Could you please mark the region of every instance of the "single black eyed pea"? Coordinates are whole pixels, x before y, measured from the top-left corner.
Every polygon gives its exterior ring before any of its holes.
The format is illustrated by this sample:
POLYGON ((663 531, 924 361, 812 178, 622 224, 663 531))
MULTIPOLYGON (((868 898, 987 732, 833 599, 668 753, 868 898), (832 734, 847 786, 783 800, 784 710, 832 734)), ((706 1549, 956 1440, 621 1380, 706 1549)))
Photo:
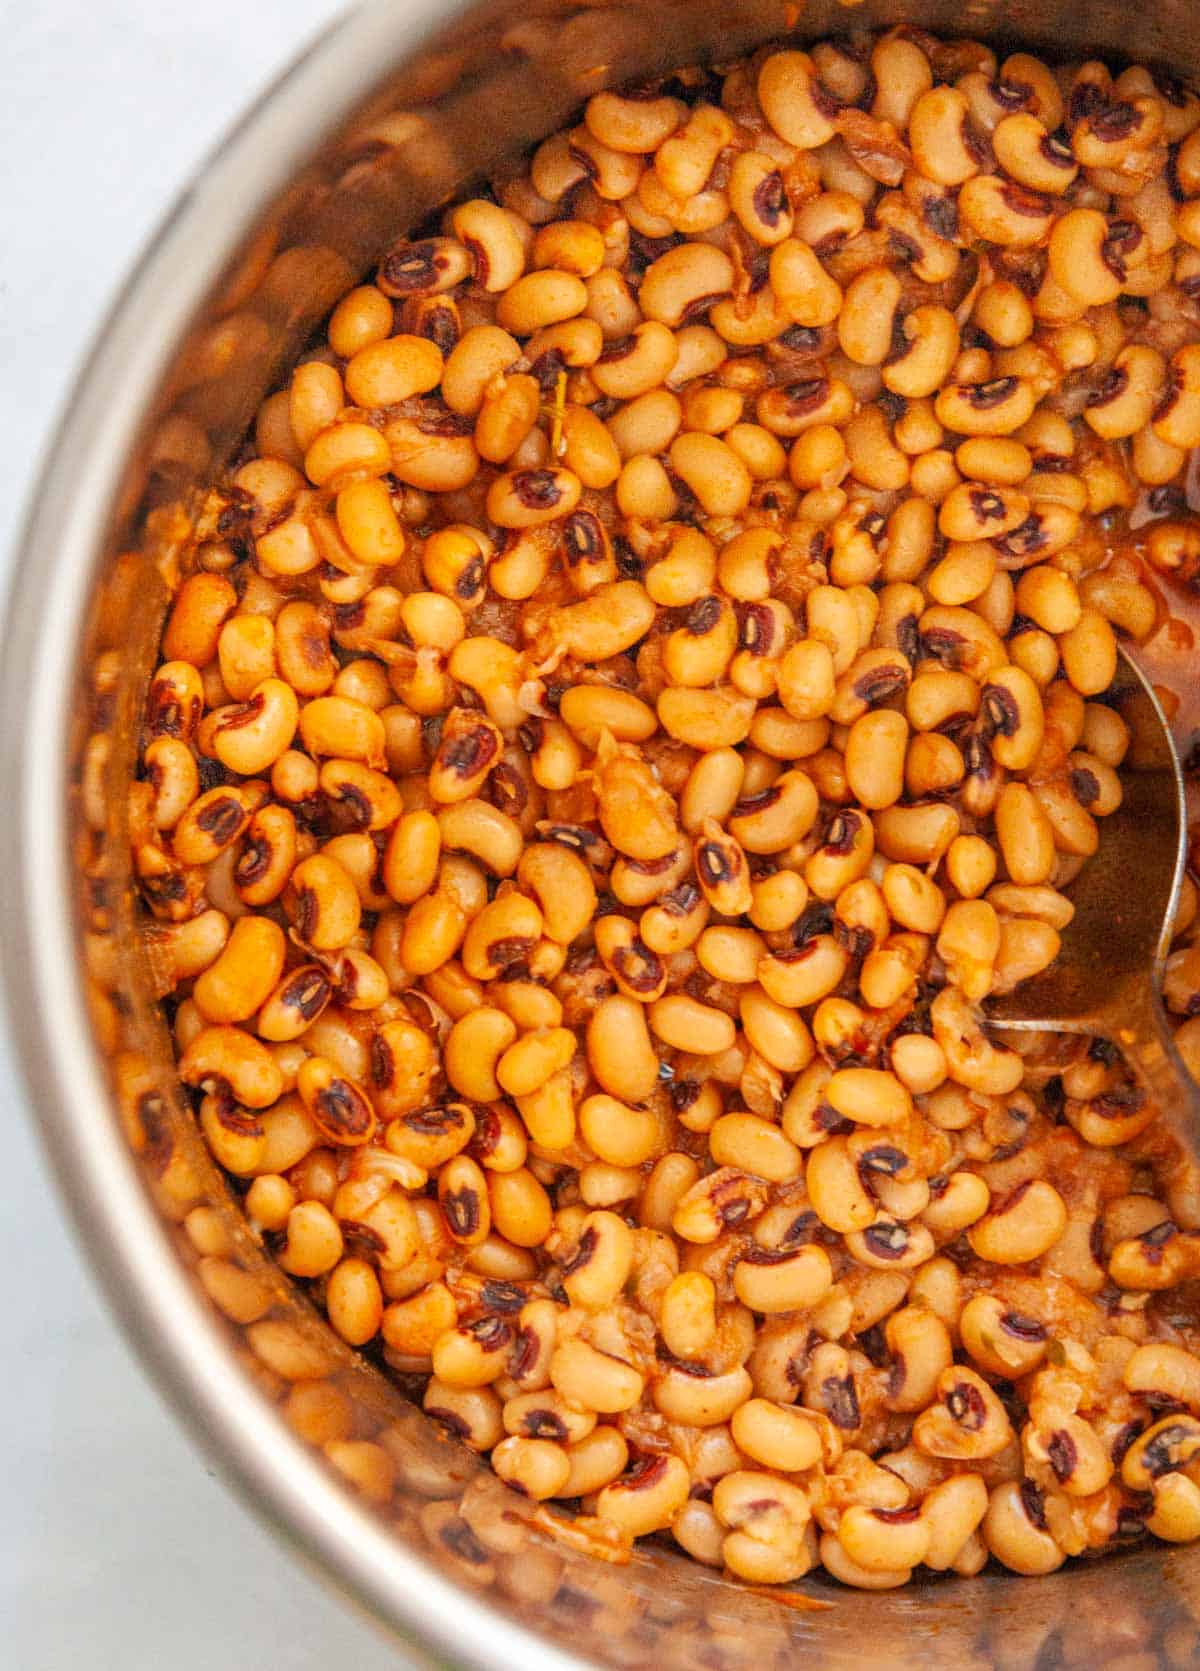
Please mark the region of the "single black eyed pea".
POLYGON ((1000 923, 994 908, 984 900, 954 901, 948 908, 937 939, 937 951, 945 964, 951 980, 959 987, 970 1002, 978 1003, 990 991, 994 965, 1000 948, 1000 923))
POLYGON ((903 793, 905 757, 909 726, 904 716, 894 710, 879 708, 863 714, 851 724, 845 747, 845 767, 848 786, 857 801, 869 810, 880 810, 896 803, 903 793))
POLYGON ((680 1273, 672 1279, 662 1296, 658 1326, 664 1342, 674 1357, 682 1361, 691 1361, 703 1358, 716 1338, 716 1291, 711 1279, 699 1270, 680 1273))
POLYGON ((738 1259, 733 1271, 733 1285, 736 1296, 749 1310, 768 1315, 806 1308, 819 1303, 831 1290, 833 1283, 833 1268, 826 1251, 815 1243, 791 1251, 752 1246, 738 1259))
POLYGON ((602 1310, 613 1303, 625 1287, 633 1268, 634 1250, 633 1233, 623 1219, 608 1210, 589 1213, 583 1221, 574 1249, 560 1262, 563 1286, 571 1302, 592 1310, 602 1310))
POLYGON ((844 1511, 838 1524, 837 1539, 851 1562, 869 1572, 894 1572, 898 1567, 911 1568, 924 1560, 929 1548, 930 1528, 917 1506, 895 1509, 878 1508, 862 1504, 852 1504, 844 1511))
POLYGON ((770 999, 785 1008, 801 1008, 818 1002, 839 986, 849 964, 849 953, 831 934, 821 934, 814 937, 793 951, 768 955, 761 960, 757 971, 758 981, 770 999))
POLYGON ((995 810, 996 831, 1002 857, 1009 875, 1020 886, 1036 886, 1048 880, 1054 868, 1055 856, 1054 831, 1045 811, 1034 793, 1023 783, 1009 782, 1004 786, 995 810))
POLYGON ((571 1403, 579 1408, 605 1414, 616 1414, 631 1408, 640 1398, 644 1389, 644 1377, 627 1362, 597 1349, 580 1338, 560 1342, 550 1361, 550 1379, 557 1391, 571 1403))
POLYGON ((1042 1494, 1031 1482, 1007 1481, 993 1488, 980 1532, 987 1549, 1010 1570, 1027 1575, 1042 1575, 1056 1570, 1064 1561, 1065 1553, 1046 1528, 1042 1494))
POLYGON ((551 1231, 553 1220, 553 1207, 544 1187, 528 1168, 522 1166, 509 1170, 489 1170, 488 1182, 492 1232, 504 1239, 505 1243, 517 1248, 532 1248, 541 1246, 551 1231))
POLYGON ((629 1455, 628 1446, 619 1429, 612 1425, 599 1424, 589 1435, 567 1447, 570 1470, 559 1495, 566 1499, 590 1495, 613 1483, 626 1467, 629 1455))
POLYGON ((938 1379, 952 1363, 953 1349, 949 1332, 936 1314, 922 1307, 906 1306, 890 1315, 885 1325, 885 1337, 892 1364, 886 1402, 891 1409, 908 1412, 924 1409, 935 1397, 938 1379))
POLYGON ((687 1501, 691 1478, 686 1464, 675 1455, 661 1455, 640 1457, 629 1471, 601 1490, 596 1503, 596 1513, 601 1520, 614 1523, 634 1539, 668 1527, 687 1501))
POLYGON ((534 901, 523 893, 513 890, 497 894, 471 921, 462 945, 461 960, 467 974, 482 982, 494 980, 512 967, 526 962, 543 931, 542 913, 534 901))
POLYGON ((454 1022, 443 1046, 443 1063, 447 1077, 455 1090, 472 1101, 489 1102, 498 1100, 503 1094, 496 1073, 498 1063, 517 1038, 519 1030, 510 1017, 498 1008, 484 1005, 468 1012, 454 1022))
POLYGON ((737 516, 749 502, 752 483, 749 471, 733 449, 716 436, 693 432, 678 435, 670 445, 669 458, 672 469, 694 493, 703 509, 710 516, 737 516))
MULTIPOLYGON (((689 774, 680 797, 680 820, 685 831, 697 831, 704 819, 710 817, 721 823, 727 818, 737 803, 744 776, 744 763, 741 755, 732 747, 709 750, 699 758, 689 774)), ((652 731, 654 726, 654 715, 649 713, 652 731)))
POLYGON ((997 1454, 1012 1440, 1012 1429, 1003 1405, 988 1383, 973 1370, 952 1364, 941 1373, 936 1384, 938 1401, 925 1409, 914 1423, 912 1437, 917 1448, 928 1455, 950 1460, 980 1460, 997 1454))
POLYGON ((671 1225, 676 1234, 691 1243, 706 1245, 716 1240, 725 1230, 734 1228, 756 1217, 766 1203, 766 1183, 734 1168, 724 1167, 693 1184, 682 1196, 672 1213, 671 1225))
POLYGON ((208 1147, 216 1161, 227 1171, 238 1177, 251 1176, 264 1168, 267 1149, 265 1134, 261 1122, 249 1111, 233 1103, 226 1092, 205 1094, 201 1102, 199 1124, 208 1147))
POLYGON ((862 365, 881 365, 891 350, 893 338, 893 322, 901 297, 901 284, 897 275, 890 267, 868 267, 854 276, 846 289, 837 321, 838 343, 848 358, 862 365))
POLYGON ((823 1449, 820 1433, 813 1420, 803 1411, 763 1398, 751 1398, 734 1412, 731 1421, 732 1436, 739 1449, 753 1461, 786 1473, 804 1472, 822 1459, 823 1449))
POLYGON ((682 325, 699 304, 717 301, 733 288, 734 270, 729 257, 715 246, 701 243, 684 243, 668 251, 651 264, 644 275, 638 299, 642 312, 647 319, 659 321, 673 328, 682 325))
POLYGON ((534 1501, 559 1496, 567 1482, 571 1471, 568 1455, 563 1446, 549 1439, 529 1438, 513 1435, 501 1441, 491 1453, 491 1463, 498 1477, 534 1501))
POLYGON ((1133 345, 1122 350, 1117 356, 1105 382, 1089 402, 1084 414, 1085 421, 1095 433, 1108 440, 1126 439, 1145 427, 1159 408, 1167 375, 1167 367, 1162 355, 1155 349, 1140 345, 1133 345))
POLYGON ((989 1503, 988 1487, 980 1476, 971 1472, 951 1476, 933 1487, 921 1501, 921 1515, 929 1530, 929 1544, 923 1563, 938 1572, 953 1568, 983 1520, 989 1503))
POLYGON ((649 1097, 658 1082, 658 1059, 650 1039, 644 1006, 622 993, 602 999, 590 1018, 586 1035, 586 1048, 589 1065, 603 1089, 623 1102, 635 1104, 649 1097))
POLYGON ((795 1011, 775 1002, 756 984, 741 995, 739 1002, 739 1017, 746 1039, 754 1050, 770 1065, 785 1073, 798 1073, 812 1061, 814 1049, 812 1039, 804 1020, 795 1011))
MULTIPOLYGON (((862 1183, 857 1165, 843 1136, 835 1136, 818 1142, 809 1155, 805 1176, 806 1186, 814 1209, 823 1224, 843 1235, 865 1229, 876 1218, 876 1205, 862 1183)), ((784 1127, 793 1131, 798 1140, 801 1134, 789 1119, 789 1111, 785 1108, 784 1127)))
POLYGON ((1067 1213, 1062 1198, 1052 1185, 1040 1178, 1024 1182, 992 1208, 988 1214, 966 1232, 972 1247, 979 1257, 998 1264, 1022 1264, 1041 1257, 1058 1241, 1066 1227, 1067 1213))
POLYGON ((1193 1415, 1174 1413, 1163 1417, 1140 1435, 1126 1453, 1121 1463, 1121 1479, 1132 1490, 1147 1490, 1164 1475, 1186 1469, 1200 1451, 1200 1423, 1193 1415))
POLYGON ((578 504, 582 486, 578 478, 570 470, 538 467, 530 469, 521 469, 497 476, 488 491, 487 512, 489 519, 501 528, 520 529, 535 528, 570 515, 578 504))
POLYGON ((749 1112, 732 1112, 717 1119, 709 1133, 709 1148, 713 1160, 721 1167, 734 1167, 776 1183, 787 1182, 799 1176, 802 1169, 801 1152, 774 1123, 749 1112))
POLYGON ((330 805, 346 812, 361 831, 373 833, 390 828, 402 812, 401 794, 388 774, 371 768, 358 761, 327 759, 322 763, 319 775, 319 789, 330 805))
POLYGON ((963 436, 1006 436, 1021 428, 1032 415, 1036 401, 1035 389, 1028 380, 1018 376, 1007 376, 980 383, 957 383, 946 385, 935 398, 935 410, 938 420, 945 428, 963 436))
POLYGON ((1112 1460, 1094 1428, 1079 1416, 1059 1412, 1038 1422, 1031 1422, 1021 1434, 1028 1470, 1036 1478, 1043 1478, 1070 1496, 1086 1496, 1103 1489, 1113 1475, 1114 1467, 1112 1460))
POLYGON ((179 1075, 184 1084, 228 1089, 235 1103, 246 1109, 266 1109, 277 1101, 283 1090, 282 1073, 266 1046, 238 1027, 223 1024, 204 1026, 189 1043, 179 1059, 179 1075))
POLYGON ((379 1334, 379 1323, 383 1322, 383 1295, 373 1267, 364 1258, 345 1258, 331 1270, 324 1292, 324 1306, 331 1322, 346 1343, 352 1347, 362 1347, 379 1334))
POLYGON ((1136 1395, 1154 1396, 1161 1400, 1169 1398, 1195 1408, 1200 1406, 1200 1361, 1192 1352, 1168 1343, 1153 1343, 1138 1347, 1124 1366, 1122 1377, 1125 1388, 1136 1395))
POLYGON ((883 383, 888 390, 908 400, 920 400, 933 395, 949 376, 959 349, 959 331, 954 316, 948 309, 938 306, 919 306, 906 315, 900 328, 901 347, 899 353, 890 355, 882 370, 883 383))
POLYGON ((1200 1488, 1185 1474, 1171 1473, 1153 1483, 1153 1511, 1146 1521, 1146 1527, 1154 1536, 1169 1542, 1184 1543, 1194 1541, 1200 1534, 1200 1488))
POLYGON ((269 918, 250 915, 236 920, 220 954, 198 976, 193 989, 193 998, 204 1019, 212 1024, 246 1021, 265 1003, 283 970, 286 946, 282 929, 269 918))
POLYGON ((1041 121, 1030 112, 1019 112, 1004 118, 993 131, 992 142, 997 160, 1006 174, 1031 191, 1060 196, 1065 193, 1078 175, 1079 165, 1069 145, 1048 133, 1041 121))
POLYGON ((670 1421, 701 1428, 709 1428, 726 1422, 737 1408, 746 1402, 752 1390, 751 1376, 743 1366, 737 1365, 722 1373, 696 1373, 688 1367, 672 1365, 662 1370, 651 1383, 651 1397, 656 1409, 670 1421))
POLYGON ((319 950, 336 950, 348 945, 358 930, 361 918, 361 906, 358 893, 350 876, 337 861, 323 854, 316 854, 296 866, 289 883, 293 919, 297 931, 304 943, 319 950))
POLYGON ((447 1330, 435 1341, 431 1354, 433 1373, 437 1380, 454 1389, 474 1389, 488 1386, 503 1375, 513 1338, 513 1328, 503 1317, 487 1315, 476 1321, 447 1330))
POLYGON ((545 932, 561 945, 569 945, 583 929, 596 909, 595 887, 587 866, 579 856, 559 842, 531 842, 521 853, 517 869, 518 880, 522 888, 535 897, 541 910, 545 932))
POLYGON ((716 1055, 732 1046, 736 1035, 736 1028, 731 1018, 723 1011, 692 998, 686 994, 678 993, 659 998, 648 1006, 648 1019, 651 1030, 671 1048, 698 1055, 716 1055))
MULTIPOLYGON (((913 1095, 924 1095, 934 1090, 945 1081, 948 1071, 944 1054, 936 1041, 919 1034, 907 1034, 893 1040, 889 1054, 891 1069, 913 1095)), ((939 1232, 937 1224, 927 1219, 927 1224, 936 1236, 939 1232)), ((986 1209, 986 1202, 981 1211, 986 1209)))
POLYGON ((1188 344, 1176 351, 1172 358, 1167 390, 1159 407, 1153 415, 1152 430, 1159 442, 1169 447, 1186 449, 1197 445, 1195 437, 1200 434, 1200 357, 1194 344, 1188 344))

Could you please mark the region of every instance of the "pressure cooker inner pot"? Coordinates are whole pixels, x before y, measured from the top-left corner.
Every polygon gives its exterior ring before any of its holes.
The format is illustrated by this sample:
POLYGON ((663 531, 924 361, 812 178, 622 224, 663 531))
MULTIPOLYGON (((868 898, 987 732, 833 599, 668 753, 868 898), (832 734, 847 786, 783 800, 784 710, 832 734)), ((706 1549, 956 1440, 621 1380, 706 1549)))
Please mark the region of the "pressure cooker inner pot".
MULTIPOLYGON (((259 403, 304 350, 333 305, 409 227, 573 118, 592 94, 683 66, 732 60, 768 41, 794 43, 904 22, 1063 58, 1127 59, 1198 74, 1195 7, 1170 0, 1131 9, 1115 0, 1083 8, 1058 4, 798 5, 681 0, 590 6, 516 0, 444 10, 444 21, 421 41, 395 6, 395 63, 329 133, 313 133, 312 157, 232 253, 223 226, 211 228, 224 268, 148 403, 144 434, 119 486, 78 659, 82 677, 69 745, 71 849, 78 885, 79 954, 96 1041, 112 1085, 112 1108, 94 1114, 118 1123, 181 1261, 209 1302, 245 1375, 245 1398, 265 1398, 399 1541, 471 1594, 571 1652, 598 1663, 765 1667, 807 1656, 813 1663, 915 1666, 934 1653, 947 1665, 1090 1665, 1128 1651, 1131 1664, 1185 1664, 1200 1648, 1192 1621, 1200 1596, 1200 1565, 1192 1552, 1153 1545, 1028 1581, 990 1571, 974 1580, 932 1576, 896 1593, 868 1594, 806 1583, 807 1600, 731 1584, 666 1548, 637 1547, 629 1565, 614 1564, 594 1532, 549 1531, 546 1511, 506 1489, 474 1454, 422 1414, 366 1356, 345 1346, 267 1254, 197 1133, 194 1112, 180 1092, 160 1000, 166 985, 153 941, 138 928, 130 866, 129 781, 136 775, 142 709, 170 591, 198 540, 221 539, 229 507, 209 487, 239 451, 259 403)), ((463 1658, 487 1662, 487 1642, 463 1642, 463 1658)))

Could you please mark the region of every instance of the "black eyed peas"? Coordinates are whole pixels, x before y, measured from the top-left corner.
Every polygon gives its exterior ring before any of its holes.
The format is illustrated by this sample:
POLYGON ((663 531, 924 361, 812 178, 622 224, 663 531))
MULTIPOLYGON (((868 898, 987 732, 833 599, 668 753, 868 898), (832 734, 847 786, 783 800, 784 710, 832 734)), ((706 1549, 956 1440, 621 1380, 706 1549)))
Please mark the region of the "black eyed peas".
MULTIPOLYGON (((423 1406, 532 1503, 580 1505, 617 1559, 651 1533, 752 1584, 789 1583, 820 1565, 845 1585, 890 1589, 917 1571, 1044 1573, 1144 1528, 1167 1543, 1200 1539, 1200 1327, 1183 1287, 1200 1271, 1197 1194, 1114 1051, 1081 1039, 1018 1052, 987 1032, 985 1003, 1050 965, 1073 913, 1069 887, 1119 804, 1130 733, 1111 695, 1120 637, 1144 643, 1165 623, 1164 589, 1200 573, 1189 459, 1200 433, 1200 102, 1141 71, 1061 67, 896 30, 856 47, 769 48, 713 77, 591 97, 578 125, 538 146, 524 175, 449 208, 433 236, 401 240, 331 312, 324 341, 259 410, 252 449, 218 494, 224 525, 173 594, 128 813, 150 954, 203 1140, 341 1339, 424 1381, 423 1406)), ((267 1317, 270 1301, 196 1219, 201 1278, 345 1474, 382 1502, 393 1461, 318 1407, 311 1350, 267 1317)), ((1186 1063, 1200 1064, 1200 954, 1190 881, 1163 983, 1186 1063)), ((83 789, 103 823, 98 754, 83 789)))

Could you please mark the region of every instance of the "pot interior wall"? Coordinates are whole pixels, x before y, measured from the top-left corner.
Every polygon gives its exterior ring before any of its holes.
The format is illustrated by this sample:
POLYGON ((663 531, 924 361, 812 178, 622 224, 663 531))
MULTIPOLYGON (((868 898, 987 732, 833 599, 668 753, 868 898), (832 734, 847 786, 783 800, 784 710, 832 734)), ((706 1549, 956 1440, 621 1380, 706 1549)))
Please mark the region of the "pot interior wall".
MULTIPOLYGON (((345 1350, 264 1257, 207 1157, 176 1091, 165 1027, 155 1000, 154 963, 134 930, 125 789, 136 758, 141 704, 169 586, 209 513, 204 490, 238 446, 255 408, 337 298, 397 236, 466 183, 517 155, 568 118, 593 91, 698 60, 724 60, 789 33, 800 39, 906 21, 938 32, 1033 44, 1054 56, 1128 56, 1191 72, 1200 68, 1196 6, 1184 0, 1130 7, 1121 0, 1102 0, 1087 7, 1030 0, 788 6, 769 0, 658 0, 658 4, 548 4, 543 0, 495 0, 461 10, 444 29, 414 48, 404 6, 393 3, 395 65, 318 144, 308 164, 235 252, 226 248, 224 228, 212 227, 213 292, 148 401, 143 437, 117 486, 78 662, 87 672, 63 754, 75 763, 70 850, 78 869, 80 940, 97 1040, 114 1086, 112 1117, 129 1137, 179 1257, 213 1293, 221 1281, 186 1229, 197 1210, 212 1210, 228 1243, 219 1257, 259 1286, 241 1324, 222 1322, 251 1379, 299 1425, 289 1353, 309 1353, 307 1378, 354 1404, 357 1433, 383 1434, 397 1465, 393 1491, 375 1493, 397 1536, 465 1585, 585 1656, 609 1664, 776 1665, 803 1649, 812 1663, 917 1666, 936 1653, 946 1665, 1076 1664, 1078 1644, 1104 1636, 1142 1648, 1163 1640, 1200 1605, 1200 1556, 1154 1548, 1031 1582, 998 1576, 970 1582, 933 1580, 898 1594, 863 1595, 809 1584, 831 1610, 800 1612, 730 1587, 665 1550, 620 1569, 558 1547, 559 1577, 536 1540, 516 1532, 511 1553, 480 1543, 459 1499, 526 1513, 388 1385, 345 1350)), ((465 1651, 486 1662, 486 1644, 465 1651)))

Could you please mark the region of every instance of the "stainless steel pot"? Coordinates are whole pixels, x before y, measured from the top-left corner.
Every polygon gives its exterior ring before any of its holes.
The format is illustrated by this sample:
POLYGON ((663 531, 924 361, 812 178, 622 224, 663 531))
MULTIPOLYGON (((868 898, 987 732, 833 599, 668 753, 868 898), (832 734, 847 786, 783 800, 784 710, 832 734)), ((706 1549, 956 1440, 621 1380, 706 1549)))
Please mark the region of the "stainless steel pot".
POLYGON ((529 1511, 335 1338, 256 1246, 178 1099, 148 960, 133 929, 125 796, 140 704, 166 597, 165 579, 204 508, 204 491, 264 393, 332 302, 391 240, 457 187, 547 133, 597 88, 707 57, 727 58, 792 30, 805 37, 906 19, 939 31, 1030 40, 1049 53, 1131 55, 1200 75, 1200 14, 1191 0, 1035 4, 1033 0, 871 0, 848 14, 828 0, 792 7, 775 0, 384 0, 352 11, 276 84, 203 169, 143 258, 102 331, 50 451, 15 576, 4 654, 3 772, 7 815, 0 826, 4 974, 29 1088, 63 1191, 116 1308, 156 1377, 229 1477, 289 1541, 397 1632, 420 1661, 516 1670, 597 1664, 727 1667, 826 1664, 1006 1666, 1098 1665, 1123 1652, 1146 1654, 1137 1665, 1200 1663, 1200 1553, 1154 1547, 1036 1580, 934 1581, 895 1595, 824 1590, 830 1611, 801 1611, 737 1588, 663 1550, 614 1567, 529 1525, 529 1511), (290 1384, 298 1360, 395 1460, 395 1489, 365 1497, 308 1442, 290 1384), (214 1264, 241 1268, 258 1298, 231 1319, 209 1299, 222 1286, 214 1264))

